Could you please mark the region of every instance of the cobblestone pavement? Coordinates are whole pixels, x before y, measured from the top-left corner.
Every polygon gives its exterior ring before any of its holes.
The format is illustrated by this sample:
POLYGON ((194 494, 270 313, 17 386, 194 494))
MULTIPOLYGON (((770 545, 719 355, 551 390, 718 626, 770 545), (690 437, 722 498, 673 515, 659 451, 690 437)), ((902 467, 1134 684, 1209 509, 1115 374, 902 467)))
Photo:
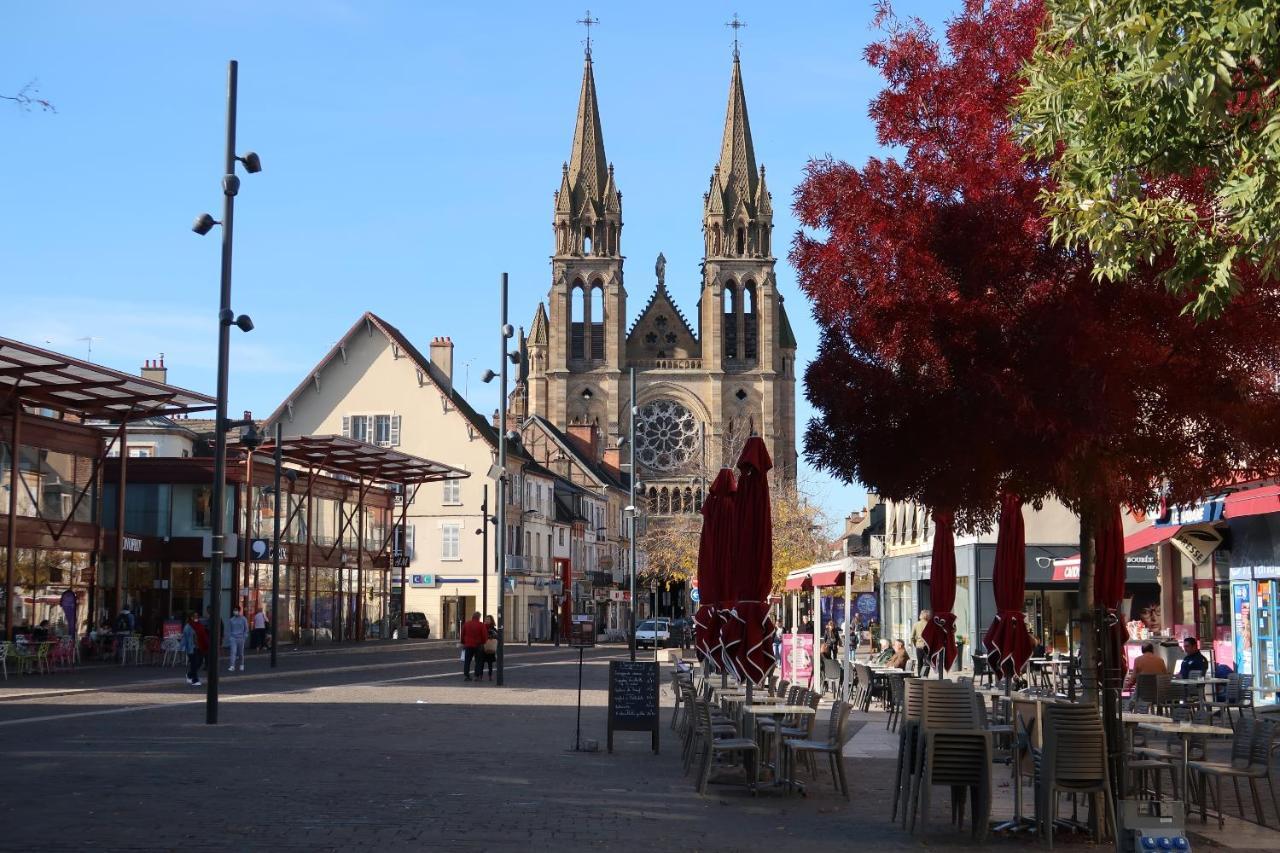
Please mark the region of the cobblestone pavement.
MULTIPOLYGON (((679 745, 664 722, 661 756, 651 755, 645 734, 619 733, 614 754, 573 752, 578 656, 570 649, 514 647, 507 653, 507 687, 462 682, 455 648, 439 643, 295 657, 275 672, 224 674, 220 725, 204 726, 203 691, 186 687, 178 670, 87 674, 79 688, 51 676, 10 680, 0 695, 0 758, 7 773, 0 804, 0 850, 226 850, 321 851, 338 850, 525 851, 542 845, 556 850, 805 851, 974 847, 966 834, 953 833, 940 805, 928 833, 912 838, 886 819, 893 760, 867 757, 848 758, 853 798, 846 803, 820 778, 807 798, 749 794, 736 786, 715 787, 701 798, 681 771, 679 745)), ((586 654, 581 725, 584 737, 604 741, 607 659, 625 650, 597 649, 586 654)), ((993 838, 988 847, 1031 849, 1036 841, 993 838)))

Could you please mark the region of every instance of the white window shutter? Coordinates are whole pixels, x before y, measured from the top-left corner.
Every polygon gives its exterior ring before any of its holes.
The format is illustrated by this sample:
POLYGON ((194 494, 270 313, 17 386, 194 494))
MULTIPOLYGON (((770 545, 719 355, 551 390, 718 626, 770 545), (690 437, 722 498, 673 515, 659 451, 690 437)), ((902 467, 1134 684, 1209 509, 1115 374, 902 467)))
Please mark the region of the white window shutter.
POLYGON ((341 433, 343 437, 351 437, 351 420, 350 416, 342 416, 342 424, 341 433))
POLYGON ((400 446, 401 420, 401 415, 392 415, 390 422, 390 446, 400 446))

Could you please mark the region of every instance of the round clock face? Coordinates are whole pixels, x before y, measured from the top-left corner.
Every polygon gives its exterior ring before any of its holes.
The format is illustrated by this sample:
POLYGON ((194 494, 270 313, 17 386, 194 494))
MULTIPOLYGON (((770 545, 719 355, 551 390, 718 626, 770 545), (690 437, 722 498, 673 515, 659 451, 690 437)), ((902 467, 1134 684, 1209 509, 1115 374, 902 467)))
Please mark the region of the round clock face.
POLYGON ((671 399, 659 399, 639 406, 636 417, 636 452, 639 463, 649 469, 668 472, 677 470, 687 465, 700 450, 700 436, 699 423, 693 414, 681 404, 671 399))

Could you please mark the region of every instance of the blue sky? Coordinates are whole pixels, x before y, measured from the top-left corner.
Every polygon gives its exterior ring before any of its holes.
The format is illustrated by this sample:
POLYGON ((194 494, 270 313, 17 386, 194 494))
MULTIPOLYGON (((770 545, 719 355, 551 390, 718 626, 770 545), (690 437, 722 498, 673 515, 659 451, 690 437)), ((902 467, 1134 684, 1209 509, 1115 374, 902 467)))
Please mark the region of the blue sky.
MULTIPOLYGON (((357 0, 7 4, 0 29, 0 94, 10 94, 34 77, 57 114, 24 113, 0 101, 0 285, 5 301, 0 334, 83 356, 92 337, 94 360, 129 371, 164 352, 174 384, 213 391, 219 239, 191 234, 190 221, 204 209, 219 216, 227 59, 240 60, 239 148, 260 153, 265 171, 244 179, 236 210, 235 309, 253 315, 257 330, 233 337, 232 411, 270 412, 363 310, 374 310, 424 345, 436 334, 454 338, 457 382, 482 412, 496 408, 493 389, 477 380, 493 359, 499 273, 510 272, 513 322, 526 325, 549 287, 552 199, 570 145, 582 63, 582 2, 451 4, 357 0)), ((866 106, 881 84, 860 56, 872 32, 872 0, 824 3, 592 2, 595 68, 606 148, 623 195, 630 322, 653 290, 653 257, 666 254, 668 287, 691 318, 699 289, 701 199, 717 156, 731 64, 732 33, 723 25, 735 11, 743 16, 742 63, 757 158, 766 165, 775 203, 775 245, 781 256, 797 227, 788 206, 807 159, 828 155, 859 163, 878 150, 866 106)), ((778 282, 798 337, 802 365, 813 355, 818 332, 785 258, 778 266, 778 282)), ((834 520, 863 505, 863 490, 805 469, 805 487, 834 520)), ((960 2, 895 2, 897 12, 937 22, 960 2)), ((799 400, 800 434, 812 412, 799 400)))

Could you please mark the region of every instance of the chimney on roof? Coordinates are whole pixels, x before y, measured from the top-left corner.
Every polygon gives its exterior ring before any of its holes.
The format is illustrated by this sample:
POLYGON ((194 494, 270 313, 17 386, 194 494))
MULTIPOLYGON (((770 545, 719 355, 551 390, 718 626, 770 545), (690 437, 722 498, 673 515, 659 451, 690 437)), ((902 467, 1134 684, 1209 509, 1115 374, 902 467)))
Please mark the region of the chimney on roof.
POLYGON ((621 449, 615 446, 607 446, 604 450, 603 454, 602 465, 616 478, 621 479, 621 449))
POLYGON ((452 383, 453 355, 454 346, 450 337, 437 337, 432 340, 430 347, 430 360, 444 375, 450 387, 452 383))
POLYGON ((145 379, 161 383, 167 383, 167 370, 164 360, 164 355, 162 352, 159 358, 155 360, 147 359, 140 371, 140 376, 145 379))
POLYGON ((594 421, 587 423, 571 423, 568 427, 568 437, 579 453, 592 462, 597 462, 601 460, 600 434, 598 424, 594 421))

